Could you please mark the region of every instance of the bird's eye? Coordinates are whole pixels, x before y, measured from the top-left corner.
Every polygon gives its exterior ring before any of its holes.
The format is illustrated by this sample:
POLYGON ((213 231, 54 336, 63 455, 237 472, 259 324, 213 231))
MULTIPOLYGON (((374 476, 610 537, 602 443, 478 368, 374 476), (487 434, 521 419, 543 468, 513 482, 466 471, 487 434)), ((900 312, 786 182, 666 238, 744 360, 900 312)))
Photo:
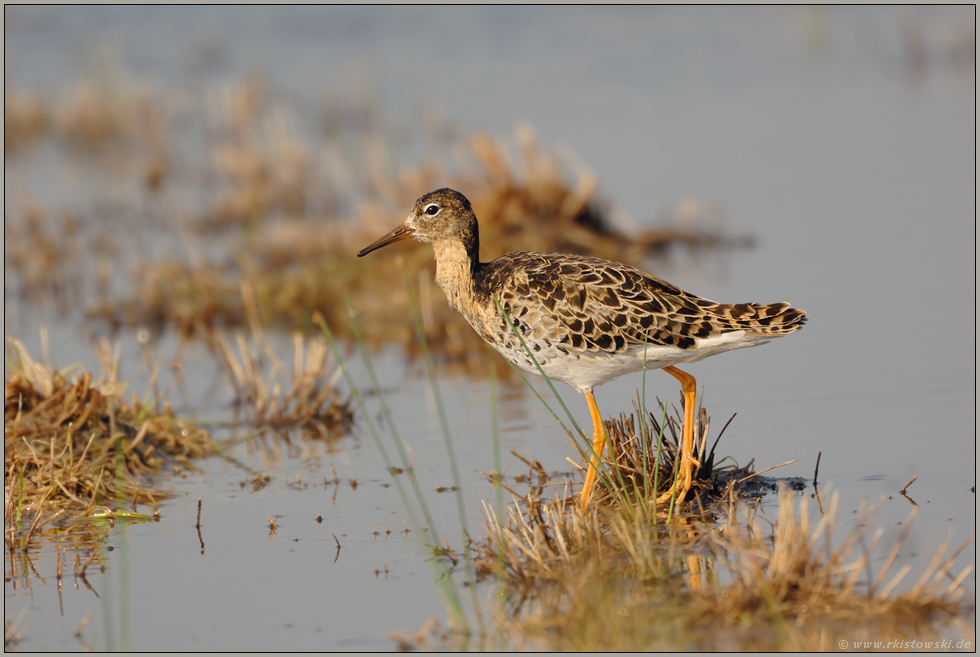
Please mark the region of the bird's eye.
POLYGON ((426 207, 425 212, 428 215, 432 216, 438 213, 440 209, 438 205, 434 204, 430 204, 430 205, 426 207))

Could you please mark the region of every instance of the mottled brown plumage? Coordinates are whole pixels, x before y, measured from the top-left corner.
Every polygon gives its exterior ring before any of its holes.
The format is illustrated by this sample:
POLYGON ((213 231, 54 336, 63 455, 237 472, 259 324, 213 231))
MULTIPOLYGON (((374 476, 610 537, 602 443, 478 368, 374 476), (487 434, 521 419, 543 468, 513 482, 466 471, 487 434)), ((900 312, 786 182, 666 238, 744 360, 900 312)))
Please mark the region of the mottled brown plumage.
POLYGON ((627 265, 583 256, 558 254, 512 253, 483 264, 479 260, 479 234, 477 220, 466 197, 452 189, 439 189, 420 198, 404 223, 360 252, 359 257, 390 243, 411 237, 433 244, 437 268, 436 281, 444 290, 451 306, 461 313, 481 337, 517 366, 536 373, 538 369, 496 305, 498 300, 543 371, 551 378, 570 384, 586 394, 594 426, 593 455, 582 496, 583 506, 587 501, 605 438, 592 387, 633 371, 662 368, 680 380, 685 391, 685 418, 679 499, 687 492, 691 481, 695 379, 672 366, 677 363, 692 362, 724 351, 756 345, 797 330, 805 321, 805 312, 784 303, 765 305, 751 303, 721 304, 690 294, 665 281, 627 265))

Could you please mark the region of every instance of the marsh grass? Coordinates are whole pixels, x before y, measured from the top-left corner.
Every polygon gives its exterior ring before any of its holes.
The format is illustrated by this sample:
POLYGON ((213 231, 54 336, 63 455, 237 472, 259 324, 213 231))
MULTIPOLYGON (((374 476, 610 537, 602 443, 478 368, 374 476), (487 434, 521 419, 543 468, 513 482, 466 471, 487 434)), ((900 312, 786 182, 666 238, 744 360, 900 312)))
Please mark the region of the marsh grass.
POLYGON ((949 630, 972 641, 972 629, 962 622, 974 608, 962 583, 973 567, 956 574, 947 572, 955 557, 972 542, 973 536, 948 557, 948 540, 911 590, 895 593, 909 566, 892 575, 889 569, 915 515, 914 509, 883 567, 873 574, 870 556, 882 529, 872 532, 874 511, 864 505, 855 528, 841 543, 834 540, 831 530, 838 521, 838 495, 831 497, 827 513, 812 523, 809 497, 795 498, 782 486, 775 524, 761 520, 756 507, 741 503, 723 525, 676 518, 669 526, 641 507, 629 515, 607 506, 581 512, 577 505, 562 502, 510 508, 506 524, 499 523, 491 508, 486 508, 488 539, 480 544, 480 575, 503 577, 504 610, 494 621, 508 649, 635 651, 642 650, 833 650, 839 639, 949 637, 949 630))
POLYGON ((4 112, 4 143, 5 155, 13 155, 25 150, 40 136, 47 130, 50 119, 46 101, 42 97, 18 89, 9 77, 5 75, 4 112))
MULTIPOLYGON (((73 577, 75 588, 85 587, 97 597, 103 597, 89 583, 85 574, 90 567, 104 571, 109 534, 116 535, 117 523, 132 524, 160 520, 155 506, 170 495, 160 489, 157 476, 172 468, 173 473, 193 469, 190 461, 210 455, 212 445, 207 432, 174 416, 156 393, 157 370, 151 371, 151 392, 142 401, 133 394, 126 399, 126 384, 118 379, 119 349, 112 350, 105 339, 95 349, 103 371, 98 381, 88 372, 73 375, 34 360, 22 343, 7 335, 5 379, 5 545, 9 557, 5 575, 13 591, 34 586, 33 578, 43 587, 46 583, 34 562, 53 547, 59 604, 64 616, 63 581, 73 577), (138 504, 154 506, 153 514, 138 512, 138 504)), ((128 590, 121 584, 123 647, 128 643, 128 590)), ((128 572, 125 547, 121 553, 123 573, 128 572)), ((15 639, 24 632, 15 629, 4 640, 15 639)))
POLYGON ((211 337, 235 393, 235 405, 244 412, 246 422, 254 426, 273 429, 278 431, 301 430, 307 435, 328 439, 334 439, 346 434, 353 421, 349 400, 343 400, 336 385, 341 371, 333 365, 325 339, 321 335, 308 340, 299 332, 292 335, 293 361, 291 370, 285 365, 267 341, 253 333, 251 341, 239 332, 235 339, 238 354, 221 333, 215 331, 211 337))
MULTIPOLYGON (((675 407, 672 414, 668 414, 668 405, 658 400, 659 413, 647 410, 640 395, 634 402, 634 413, 622 413, 617 417, 604 421, 608 439, 608 468, 617 475, 597 478, 599 492, 594 499, 601 503, 605 500, 615 500, 627 506, 650 505, 673 481, 679 457, 682 411, 675 407)), ((705 408, 699 405, 695 415, 694 442, 693 454, 699 465, 694 466, 692 476, 693 485, 686 498, 694 511, 712 506, 725 496, 736 497, 736 480, 752 474, 750 465, 742 469, 733 462, 723 465, 729 458, 719 458, 715 450, 734 416, 726 423, 709 448, 710 419, 705 408)), ((684 501, 674 499, 674 507, 678 509, 684 501)))
POLYGON ((120 502, 156 504, 165 494, 149 490, 148 478, 171 466, 177 471, 191 469, 191 460, 207 456, 211 445, 208 432, 173 415, 168 404, 159 410, 158 403, 138 399, 134 394, 125 399, 125 384, 118 380, 118 357, 104 340, 98 351, 104 372, 97 382, 89 372, 71 376, 33 359, 21 342, 7 335, 4 406, 5 460, 5 539, 9 542, 24 522, 33 521, 32 531, 56 519, 90 514, 98 505, 115 505, 120 502))
POLYGON ((32 295, 32 299, 53 301, 61 311, 67 310, 70 301, 80 294, 81 286, 77 275, 82 246, 78 236, 80 225, 77 217, 68 212, 44 212, 40 205, 25 194, 16 194, 14 200, 20 220, 6 222, 4 231, 5 271, 15 273, 19 279, 21 291, 32 295))

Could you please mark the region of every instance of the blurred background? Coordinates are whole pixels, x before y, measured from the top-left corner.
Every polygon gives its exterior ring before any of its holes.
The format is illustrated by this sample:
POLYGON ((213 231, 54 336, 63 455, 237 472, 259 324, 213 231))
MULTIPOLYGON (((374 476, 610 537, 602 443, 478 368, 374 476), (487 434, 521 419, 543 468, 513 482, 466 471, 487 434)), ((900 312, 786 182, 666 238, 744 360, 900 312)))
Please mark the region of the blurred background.
MULTIPOLYGON (((409 241, 358 260, 355 252, 401 222, 418 195, 448 185, 469 196, 481 221, 482 259, 517 250, 582 252, 635 264, 696 294, 723 302, 791 302, 809 313, 805 330, 760 349, 736 351, 692 366, 717 427, 738 413, 718 450, 759 469, 798 459, 774 474, 810 478, 820 451, 820 481, 841 492, 844 521, 865 499, 878 502, 889 546, 912 506, 897 494, 907 481, 920 514, 899 558, 919 572, 949 533, 957 545, 975 529, 976 142, 975 7, 381 7, 5 7, 5 332, 54 365, 99 370, 93 344, 105 337, 120 344, 122 373, 139 396, 153 383, 148 361, 164 362, 159 378, 178 414, 234 424, 236 392, 215 341, 263 331, 284 362, 292 359, 291 331, 313 335, 312 313, 319 309, 342 340, 350 338, 346 298, 362 324, 387 396, 428 490, 451 485, 438 420, 420 359, 402 270, 416 287, 458 448, 469 522, 482 524, 480 501, 494 493, 479 471, 491 471, 489 366, 502 381, 499 416, 503 446, 566 474, 571 448, 551 417, 449 308, 433 283, 431 248, 409 241)), ((384 649, 390 629, 415 628, 442 612, 420 549, 412 540, 379 546, 367 526, 400 526, 402 510, 356 417, 352 432, 331 425, 328 440, 294 436, 288 447, 242 447, 249 476, 227 461, 205 461, 199 473, 175 482, 162 522, 129 530, 132 647, 139 649, 384 649), (208 563, 186 530, 200 496, 212 501, 208 563), (333 467, 358 485, 301 495, 283 482, 329 478, 333 467), (279 513, 295 523, 288 540, 266 541, 266 518, 279 513), (253 471, 271 474, 275 483, 246 493, 253 471), (333 565, 334 533, 350 547, 333 565)), ((77 592, 59 616, 44 586, 28 597, 7 580, 5 611, 29 610, 28 650, 78 649, 73 631, 84 613, 95 613, 91 640, 97 648, 117 646, 119 604, 77 592)), ((630 411, 641 384, 637 374, 598 388, 598 404, 607 416, 630 411)), ((654 371, 646 381, 648 401, 678 399, 674 380, 654 371)), ((433 513, 453 527, 455 500, 437 495, 433 513)), ((559 389, 580 424, 589 424, 585 406, 575 392, 559 389)), ((358 385, 369 385, 364 370, 352 365, 358 385)))

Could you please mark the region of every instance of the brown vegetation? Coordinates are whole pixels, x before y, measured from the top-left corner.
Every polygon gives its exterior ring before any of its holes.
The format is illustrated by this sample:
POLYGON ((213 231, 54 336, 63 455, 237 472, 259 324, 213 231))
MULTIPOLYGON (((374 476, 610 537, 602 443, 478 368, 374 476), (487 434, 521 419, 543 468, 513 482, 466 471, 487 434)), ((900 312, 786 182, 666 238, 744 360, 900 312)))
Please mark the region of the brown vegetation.
POLYGON ((190 460, 202 458, 209 453, 210 441, 208 432, 174 416, 167 405, 162 411, 141 402, 133 395, 128 401, 123 398, 124 386, 117 379, 118 358, 113 357, 106 342, 99 347, 105 373, 98 382, 88 372, 72 378, 34 360, 20 342, 8 336, 8 359, 13 362, 13 370, 5 372, 4 410, 5 414, 5 515, 7 526, 5 537, 8 541, 26 517, 37 525, 46 509, 55 511, 44 523, 50 522, 56 516, 82 514, 99 505, 111 505, 121 502, 155 504, 162 495, 148 491, 148 477, 168 466, 178 470, 191 468, 190 460))
POLYGON ((837 494, 813 528, 808 496, 795 503, 792 494, 782 487, 777 518, 768 531, 756 508, 742 503, 721 527, 677 517, 669 526, 641 507, 625 514, 622 508, 608 507, 581 513, 575 503, 540 503, 523 511, 512 506, 504 526, 488 508, 488 539, 478 547, 483 577, 498 577, 503 601, 496 618, 503 641, 490 644, 503 649, 586 650, 833 650, 842 636, 854 640, 878 638, 928 640, 952 635, 972 640, 972 630, 957 619, 968 616, 973 608, 961 584, 972 567, 954 577, 948 572, 955 556, 972 542, 972 537, 949 557, 944 546, 913 588, 894 594, 908 567, 889 578, 889 567, 905 535, 899 538, 883 568, 870 580, 870 553, 876 540, 866 541, 874 513, 864 508, 853 532, 838 546, 830 534, 837 517, 837 494))
POLYGON ((238 355, 221 333, 215 332, 210 338, 221 356, 236 397, 235 404, 244 412, 246 421, 254 426, 269 427, 282 433, 297 428, 312 437, 335 439, 344 435, 353 422, 353 414, 349 401, 342 401, 335 385, 340 373, 339 369, 331 369, 331 361, 325 339, 321 337, 312 338, 308 344, 301 333, 293 333, 293 367, 290 373, 269 344, 259 335, 253 334, 252 344, 241 333, 236 336, 238 355), (258 343, 262 354, 271 362, 271 373, 265 374, 262 357, 256 355, 257 348, 254 343, 258 343))

